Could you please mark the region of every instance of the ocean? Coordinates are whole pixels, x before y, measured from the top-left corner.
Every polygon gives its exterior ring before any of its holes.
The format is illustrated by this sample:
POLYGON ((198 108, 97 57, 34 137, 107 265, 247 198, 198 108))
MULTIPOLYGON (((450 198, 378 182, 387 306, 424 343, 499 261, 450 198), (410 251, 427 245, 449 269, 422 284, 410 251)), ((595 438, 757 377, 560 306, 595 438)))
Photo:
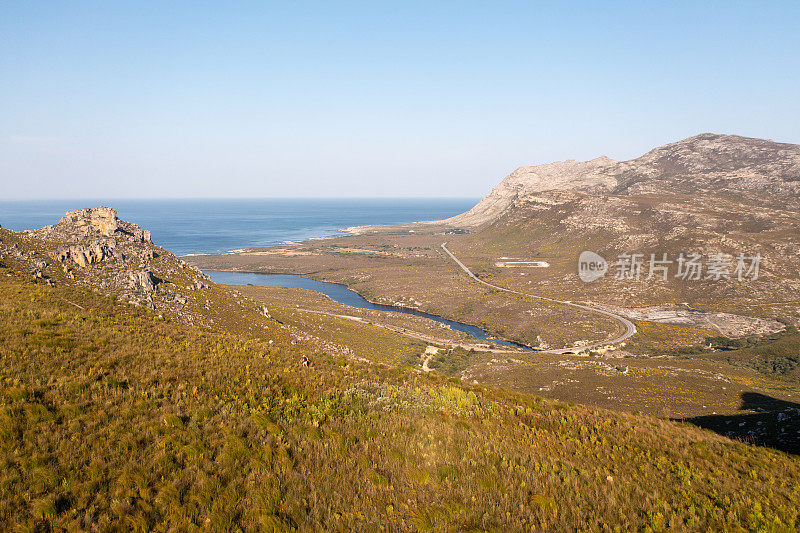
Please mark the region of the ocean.
POLYGON ((342 234, 341 229, 353 226, 380 224, 398 224, 447 218, 466 211, 475 205, 479 199, 452 198, 448 199, 243 199, 207 200, 203 199, 169 200, 57 200, 35 201, 0 201, 0 226, 15 230, 32 229, 55 223, 69 210, 104 205, 117 209, 119 218, 133 222, 151 231, 153 242, 177 255, 222 253, 241 248, 278 245, 290 241, 330 237, 342 234))

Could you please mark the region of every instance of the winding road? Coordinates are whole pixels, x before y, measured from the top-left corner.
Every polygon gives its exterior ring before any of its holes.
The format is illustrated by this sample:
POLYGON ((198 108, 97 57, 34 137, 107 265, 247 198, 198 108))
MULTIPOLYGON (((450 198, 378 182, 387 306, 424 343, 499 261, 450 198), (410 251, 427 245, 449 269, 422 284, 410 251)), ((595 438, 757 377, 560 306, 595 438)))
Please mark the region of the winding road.
POLYGON ((470 269, 461 262, 446 246, 446 242, 440 246, 444 251, 470 278, 479 283, 494 289, 522 296, 529 297, 582 309, 589 312, 606 316, 614 319, 620 322, 625 328, 625 333, 620 336, 613 339, 584 346, 551 350, 541 350, 550 353, 554 353, 561 354, 587 350, 619 343, 627 339, 636 333, 636 326, 629 320, 623 317, 607 311, 584 305, 574 303, 521 292, 495 285, 482 280, 472 273, 470 269))

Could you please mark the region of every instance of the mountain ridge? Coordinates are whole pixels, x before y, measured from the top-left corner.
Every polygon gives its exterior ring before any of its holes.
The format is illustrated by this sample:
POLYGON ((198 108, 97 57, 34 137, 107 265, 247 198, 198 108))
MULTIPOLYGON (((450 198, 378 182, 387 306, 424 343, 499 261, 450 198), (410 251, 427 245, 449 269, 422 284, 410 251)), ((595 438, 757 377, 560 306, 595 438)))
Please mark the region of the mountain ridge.
POLYGON ((704 133, 655 148, 636 158, 625 161, 618 161, 602 156, 586 161, 569 160, 517 168, 507 176, 485 197, 469 211, 438 222, 461 227, 478 227, 496 220, 518 200, 528 196, 555 191, 579 191, 591 194, 625 195, 693 193, 730 194, 752 198, 759 204, 797 210, 797 196, 800 192, 800 145, 726 134, 704 133))

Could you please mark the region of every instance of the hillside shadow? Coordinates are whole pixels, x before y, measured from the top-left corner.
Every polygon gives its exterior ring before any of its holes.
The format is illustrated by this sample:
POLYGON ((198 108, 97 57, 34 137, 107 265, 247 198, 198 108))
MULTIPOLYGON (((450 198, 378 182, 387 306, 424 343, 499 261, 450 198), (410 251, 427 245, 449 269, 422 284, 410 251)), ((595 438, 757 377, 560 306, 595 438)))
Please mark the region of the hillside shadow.
POLYGON ((707 415, 681 419, 677 419, 715 432, 726 437, 738 439, 749 444, 773 448, 791 454, 800 455, 800 403, 791 402, 752 392, 746 392, 741 395, 742 403, 739 409, 748 413, 729 415, 707 415))

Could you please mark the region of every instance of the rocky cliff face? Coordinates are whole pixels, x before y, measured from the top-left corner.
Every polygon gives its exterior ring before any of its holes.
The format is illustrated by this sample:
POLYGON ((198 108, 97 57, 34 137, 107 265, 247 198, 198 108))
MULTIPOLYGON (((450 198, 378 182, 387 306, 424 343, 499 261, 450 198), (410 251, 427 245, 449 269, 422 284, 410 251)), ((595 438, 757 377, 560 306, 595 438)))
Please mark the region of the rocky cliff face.
POLYGON ((150 232, 141 228, 135 224, 118 219, 116 210, 108 207, 99 207, 68 211, 58 224, 31 231, 31 233, 40 237, 58 241, 78 242, 78 244, 62 251, 65 256, 84 266, 89 263, 102 261, 106 257, 113 257, 115 244, 119 241, 132 244, 152 244, 150 232), (102 250, 97 246, 105 246, 102 250))
POLYGON ((731 135, 703 134, 657 148, 633 160, 620 162, 604 157, 585 162, 567 161, 529 167, 520 167, 509 175, 471 210, 441 222, 456 226, 475 227, 494 221, 517 202, 529 197, 552 191, 579 191, 591 194, 608 195, 687 194, 718 195, 744 199, 762 206, 796 210, 800 210, 800 145, 789 144, 731 135))
POLYGON ((96 231, 107 237, 112 236, 117 230, 119 226, 117 213, 114 209, 102 206, 95 208, 89 208, 71 211, 67 212, 60 222, 64 226, 71 225, 86 234, 96 231))
POLYGON ((156 310, 170 312, 180 317, 191 319, 191 314, 185 305, 187 300, 182 291, 197 292, 208 287, 207 278, 202 272, 184 263, 152 243, 150 232, 133 223, 118 219, 116 210, 108 207, 98 207, 70 211, 56 224, 33 230, 17 233, 0 229, 0 261, 11 262, 28 269, 34 277, 52 286, 60 278, 107 292, 130 302, 156 310))

